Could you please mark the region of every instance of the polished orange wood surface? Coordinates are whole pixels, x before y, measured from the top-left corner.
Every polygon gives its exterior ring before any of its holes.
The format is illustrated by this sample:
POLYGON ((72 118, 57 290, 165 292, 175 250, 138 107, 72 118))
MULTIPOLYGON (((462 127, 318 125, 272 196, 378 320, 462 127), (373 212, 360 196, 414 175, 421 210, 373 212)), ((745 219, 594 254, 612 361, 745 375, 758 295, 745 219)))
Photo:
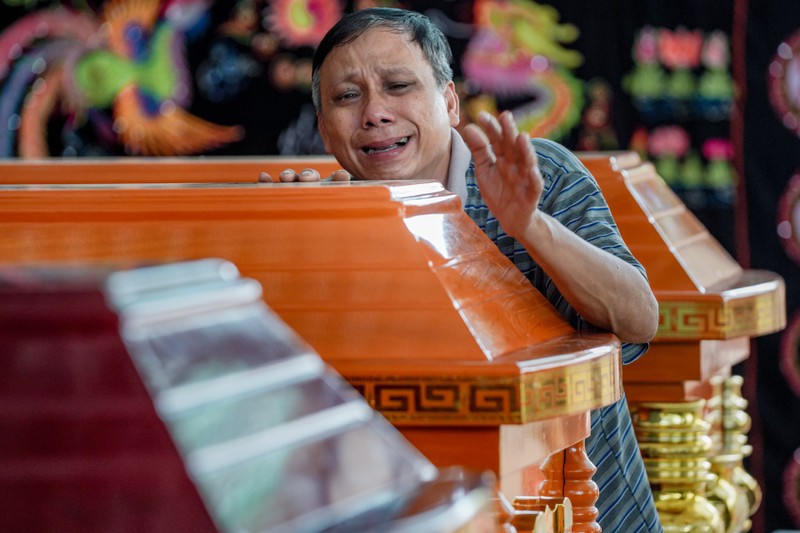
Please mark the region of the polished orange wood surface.
POLYGON ((686 399, 707 398, 710 391, 708 380, 716 375, 730 375, 731 367, 749 357, 749 337, 777 332, 785 326, 785 287, 781 277, 769 271, 743 269, 707 230, 660 177, 651 163, 642 161, 634 152, 580 154, 581 159, 598 181, 623 237, 633 253, 646 268, 650 284, 659 303, 659 329, 647 355, 624 369, 624 380, 627 397, 633 401, 680 401, 686 399))
POLYGON ((729 339, 740 336, 754 336, 780 331, 785 325, 784 282, 776 273, 760 270, 745 270, 737 263, 657 174, 652 163, 641 161, 634 152, 618 154, 582 154, 581 159, 598 180, 625 241, 647 270, 649 279, 660 305, 660 325, 655 342, 673 340, 729 339))
POLYGON ((27 160, 11 159, 0 161, 0 184, 79 184, 120 183, 254 183, 259 181, 260 174, 264 171, 275 179, 285 168, 293 168, 298 171, 307 168, 317 169, 323 177, 341 168, 331 156, 305 157, 301 162, 294 158, 276 156, 255 158, 230 157, 198 158, 151 158, 131 157, 92 159, 87 158, 27 160))
MULTIPOLYGON (((654 167, 632 152, 578 154, 597 179, 626 241, 645 267, 660 307, 660 327, 648 356, 624 369, 629 395, 635 398, 643 387, 651 392, 659 386, 661 399, 692 396, 706 390, 704 383, 711 375, 725 372, 749 355, 746 338, 780 330, 785 324, 783 281, 771 272, 743 270, 718 243, 656 173, 654 167)), ((314 323, 327 320, 324 300, 366 307, 375 293, 391 282, 410 310, 421 304, 414 297, 436 300, 436 291, 429 291, 419 273, 407 271, 395 277, 375 276, 362 269, 345 271, 330 264, 341 265, 344 258, 335 254, 336 242, 324 231, 349 233, 365 219, 340 221, 335 230, 325 221, 326 229, 313 231, 315 236, 322 236, 312 252, 283 228, 298 226, 289 217, 276 221, 274 205, 264 207, 263 215, 272 218, 273 233, 269 244, 272 260, 243 258, 246 273, 252 263, 262 276, 269 269, 271 280, 266 290, 270 301, 277 303, 289 321, 301 326, 306 315, 314 323), (320 268, 302 267, 311 254, 320 268), (273 268, 276 263, 293 264, 292 269, 273 268), (310 308, 297 308, 308 303, 310 308)), ((208 158, 73 160, 12 161, 0 164, 0 184, 90 183, 102 188, 111 183, 255 183, 262 171, 276 177, 283 168, 317 168, 323 176, 339 167, 330 156, 310 158, 208 158)), ((166 188, 152 198, 108 190, 105 195, 122 218, 143 209, 136 202, 149 203, 149 213, 135 225, 134 241, 146 233, 154 246, 168 247, 164 241, 177 239, 186 244, 163 255, 147 258, 139 243, 128 247, 128 257, 96 252, 119 261, 181 259, 200 240, 224 242, 225 254, 242 247, 261 223, 248 214, 253 208, 245 202, 237 212, 238 191, 200 191, 183 206, 185 191, 166 188), (209 227, 199 222, 183 222, 173 231, 158 230, 161 221, 186 217, 186 213, 209 208, 232 219, 209 227), (218 206, 204 206, 204 197, 213 197, 218 206)), ((435 324, 444 317, 409 310, 410 317, 388 327, 389 315, 370 309, 361 316, 354 310, 337 322, 338 333, 328 337, 335 358, 347 359, 360 350, 342 352, 345 338, 352 349, 365 342, 358 332, 360 326, 412 339, 420 323, 435 324)), ((448 329, 448 334, 424 341, 432 350, 443 353, 457 345, 453 337, 470 337, 463 324, 448 329)), ((82 201, 74 190, 73 213, 62 215, 73 222, 95 200, 92 192, 82 201)), ((402 242, 386 233, 385 221, 379 217, 368 222, 402 251, 402 242)), ((404 401, 398 396, 419 394, 411 391, 386 396, 386 388, 376 392, 387 406, 404 401)), ((131 231, 115 232, 111 243, 96 242, 96 246, 117 246, 131 231)), ((456 269, 438 269, 441 275, 449 274, 456 286, 464 274, 456 269)), ((349 194, 345 209, 363 209, 364 202, 349 194)), ((429 397, 442 395, 448 383, 431 383, 429 397)), ((286 192, 276 202, 298 203, 298 191, 286 192)), ((50 209, 31 216, 38 221, 58 211, 50 209)), ((376 394, 369 379, 363 385, 365 393, 376 394)), ((431 217, 416 217, 416 224, 427 224, 431 217)), ((368 240, 356 250, 367 250, 373 243, 368 240)), ((362 262, 355 250, 344 254, 362 262)), ((311 217, 320 221, 326 217, 318 212, 311 217)), ((438 295, 440 305, 451 296, 438 295)), ((77 251, 73 261, 85 259, 77 251)), ((66 236, 66 244, 78 237, 66 236)), ((391 391, 403 391, 403 383, 391 391)), ((390 347, 407 345, 387 342, 390 347)), ((41 191, 36 195, 61 193, 41 191)), ((398 413, 397 420, 410 415, 398 413)), ((307 332, 313 336, 322 329, 307 332)))
POLYGON ((612 334, 578 335, 463 213, 458 198, 434 182, 356 182, 308 184, 172 184, 0 185, 0 262, 31 265, 90 264, 124 268, 129 266, 209 257, 231 260, 244 275, 262 283, 265 301, 327 361, 366 397, 371 405, 402 430, 413 444, 440 466, 453 464, 499 471, 507 493, 515 495, 534 482, 536 465, 549 455, 589 436, 588 410, 615 402, 621 395, 620 343, 612 334))

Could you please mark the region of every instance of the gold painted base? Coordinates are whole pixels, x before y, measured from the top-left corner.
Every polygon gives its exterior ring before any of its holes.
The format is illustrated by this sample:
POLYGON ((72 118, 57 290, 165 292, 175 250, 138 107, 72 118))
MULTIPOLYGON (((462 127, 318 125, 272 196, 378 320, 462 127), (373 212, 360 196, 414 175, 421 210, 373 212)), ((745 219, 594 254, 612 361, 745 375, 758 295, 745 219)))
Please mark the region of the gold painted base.
POLYGON ((719 376, 711 379, 712 397, 708 402, 706 417, 710 425, 710 435, 712 440, 711 461, 711 470, 720 481, 710 490, 716 497, 712 500, 726 519, 728 526, 725 533, 737 533, 749 531, 752 526, 750 518, 757 510, 761 503, 762 493, 758 483, 743 467, 743 459, 752 453, 752 448, 747 442, 747 433, 751 426, 751 420, 746 411, 748 403, 742 396, 743 377, 739 376, 723 377, 719 376), (729 485, 733 494, 723 495, 722 485, 729 485))
POLYGON ((654 488, 654 495, 659 516, 665 533, 721 533, 725 531, 723 523, 716 507, 706 498, 701 494, 695 493, 690 490, 680 491, 664 491, 658 488, 654 488))
POLYGON ((716 478, 710 471, 711 465, 707 458, 712 443, 708 433, 710 425, 703 418, 704 400, 688 402, 664 403, 640 403, 632 406, 633 423, 653 492, 655 502, 665 533, 725 533, 726 526, 718 509, 706 496, 709 482, 716 478))

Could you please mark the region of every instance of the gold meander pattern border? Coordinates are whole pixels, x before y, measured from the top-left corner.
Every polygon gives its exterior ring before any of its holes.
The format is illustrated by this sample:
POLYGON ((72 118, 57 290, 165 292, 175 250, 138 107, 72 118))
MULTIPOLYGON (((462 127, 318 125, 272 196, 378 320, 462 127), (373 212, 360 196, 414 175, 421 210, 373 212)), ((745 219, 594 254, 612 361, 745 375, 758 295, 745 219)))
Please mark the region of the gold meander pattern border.
POLYGON ((692 301, 659 301, 659 327, 655 340, 673 339, 690 340, 725 339, 743 336, 758 336, 778 331, 785 326, 785 309, 781 290, 734 300, 698 302, 692 301))
POLYGON ((617 355, 566 367, 506 378, 415 376, 389 377, 347 377, 348 382, 365 397, 369 404, 391 422, 398 425, 490 425, 527 423, 552 417, 576 414, 614 403, 621 396, 621 378, 617 355))

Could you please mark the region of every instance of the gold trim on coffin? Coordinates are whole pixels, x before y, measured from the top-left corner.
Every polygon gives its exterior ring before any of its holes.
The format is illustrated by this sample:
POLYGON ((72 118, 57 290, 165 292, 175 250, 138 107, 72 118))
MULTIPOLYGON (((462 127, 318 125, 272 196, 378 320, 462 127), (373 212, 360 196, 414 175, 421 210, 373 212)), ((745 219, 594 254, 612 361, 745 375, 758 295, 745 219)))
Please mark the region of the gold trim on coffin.
POLYGON ((385 377, 346 376, 347 381, 364 396, 370 405, 395 425, 480 425, 521 424, 554 417, 580 413, 614 403, 621 395, 619 364, 614 358, 605 358, 566 367, 513 377, 469 377, 409 376, 385 377))
POLYGON ((706 302, 696 301, 669 301, 659 300, 659 328, 654 341, 669 340, 691 340, 726 339, 744 336, 758 336, 778 331, 785 326, 785 315, 783 303, 783 290, 755 295, 739 299, 726 301, 712 300, 706 302))

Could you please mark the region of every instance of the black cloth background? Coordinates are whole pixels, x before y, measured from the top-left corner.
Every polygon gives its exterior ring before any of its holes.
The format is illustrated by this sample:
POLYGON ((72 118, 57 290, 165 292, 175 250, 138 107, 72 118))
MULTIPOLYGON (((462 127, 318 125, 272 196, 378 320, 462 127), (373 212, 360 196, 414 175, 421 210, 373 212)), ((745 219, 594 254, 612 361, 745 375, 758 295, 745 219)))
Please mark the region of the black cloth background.
MULTIPOLYGON (((788 320, 800 313, 800 266, 788 259, 776 232, 777 204, 791 176, 800 170, 800 138, 781 124, 767 98, 767 67, 779 44, 800 29, 800 3, 794 0, 554 0, 540 3, 554 6, 561 14, 560 22, 571 22, 580 28, 580 38, 568 47, 582 53, 585 61, 574 73, 582 81, 601 76, 614 86, 613 122, 621 147, 626 147, 639 117, 629 98, 620 87, 623 76, 633 68, 632 49, 635 33, 645 24, 666 28, 721 29, 744 44, 733 61, 742 61, 744 94, 739 119, 733 123, 711 124, 699 122, 685 125, 702 134, 726 136, 729 127, 743 136, 743 151, 737 155, 742 173, 739 200, 735 209, 709 209, 695 213, 714 235, 745 267, 764 269, 778 273, 786 280, 788 320)), ((800 444, 800 399, 788 386, 778 364, 782 332, 753 340, 753 355, 737 372, 743 373, 754 427, 749 436, 755 450, 748 466, 764 490, 764 501, 754 521, 754 532, 770 533, 777 529, 799 528, 783 502, 783 474, 800 444)), ((277 90, 268 80, 268 68, 264 66, 244 80, 239 95, 221 104, 205 100, 196 86, 190 112, 218 124, 240 124, 246 129, 246 138, 203 155, 278 155, 280 134, 295 121, 301 109, 309 110, 310 94, 306 91, 277 90)), ((187 54, 191 70, 202 64, 214 44, 224 39, 230 49, 246 55, 248 48, 216 33, 213 29, 229 19, 237 1, 212 2, 209 30, 188 43, 187 54)), ((409 1, 397 3, 420 12, 441 13, 449 20, 467 26, 473 21, 471 0, 409 1)), ((9 1, 3 3, 0 27, 6 26, 27 12, 22 3, 9 1)), ((456 31, 448 33, 456 57, 455 74, 460 75, 458 60, 469 39, 456 31)), ((312 153, 320 147, 312 141, 316 130, 312 124, 303 153, 312 153)), ((54 125, 52 153, 59 154, 58 124, 54 125)), ((294 57, 311 57, 312 49, 292 49, 294 57)), ((36 10, 55 3, 36 1, 23 4, 36 10)), ((575 141, 574 130, 560 141, 570 147, 575 141)), ((269 4, 268 0, 252 0, 262 7, 269 4)), ((105 155, 123 155, 121 151, 109 151, 105 155)), ((98 6, 103 2, 93 1, 86 5, 98 6)), ((351 11, 353 2, 344 3, 351 11)))
MULTIPOLYGON (((747 219, 747 240, 739 260, 751 268, 766 269, 780 274, 786 281, 787 320, 791 321, 800 311, 800 265, 792 262, 785 252, 776 231, 779 199, 792 175, 800 170, 800 138, 782 124, 768 99, 767 82, 768 67, 780 43, 800 30, 800 6, 796 2, 766 1, 738 1, 742 5, 747 5, 746 50, 746 98, 743 102, 743 144, 745 211, 740 214, 747 219)), ((783 332, 755 339, 754 352, 746 366, 745 377, 755 384, 755 395, 750 394, 751 412, 759 417, 751 438, 757 447, 753 460, 755 469, 761 470, 764 495, 762 514, 765 533, 780 529, 800 528, 800 523, 794 522, 783 502, 784 473, 800 443, 800 399, 789 387, 780 369, 779 357, 783 332)))

